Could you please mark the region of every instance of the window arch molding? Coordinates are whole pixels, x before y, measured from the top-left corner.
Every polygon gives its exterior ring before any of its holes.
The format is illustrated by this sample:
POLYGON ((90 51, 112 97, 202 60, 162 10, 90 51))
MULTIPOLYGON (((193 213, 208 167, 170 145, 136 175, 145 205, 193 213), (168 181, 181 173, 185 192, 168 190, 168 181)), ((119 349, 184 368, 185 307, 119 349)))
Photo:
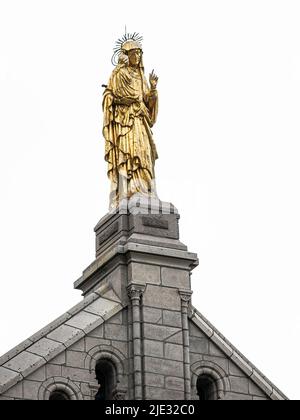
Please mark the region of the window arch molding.
POLYGON ((191 380, 192 395, 194 400, 198 400, 197 391, 197 381, 201 376, 210 378, 214 383, 217 389, 217 399, 219 400, 224 399, 226 393, 230 391, 230 385, 229 380, 226 373, 220 366, 215 363, 206 361, 200 361, 195 363, 191 367, 191 371, 192 375, 191 380))
POLYGON ((90 373, 94 372, 97 364, 101 359, 105 359, 111 362, 116 370, 117 382, 121 382, 122 378, 125 374, 125 370, 124 366, 125 356, 117 349, 111 346, 100 345, 102 346, 97 346, 91 349, 88 353, 85 359, 85 369, 88 369, 90 373))
POLYGON ((116 387, 114 393, 116 396, 121 396, 120 399, 125 395, 128 388, 128 377, 126 367, 125 369, 126 363, 125 362, 126 358, 123 353, 119 350, 112 346, 101 345, 95 347, 90 350, 85 359, 85 369, 89 370, 90 373, 95 372, 97 365, 101 360, 110 362, 114 370, 115 376, 115 383, 116 387))
POLYGON ((39 390, 38 397, 39 400, 49 400, 51 395, 55 392, 65 394, 69 400, 83 400, 83 396, 79 388, 73 383, 68 379, 61 377, 53 377, 44 382, 41 386, 39 390))

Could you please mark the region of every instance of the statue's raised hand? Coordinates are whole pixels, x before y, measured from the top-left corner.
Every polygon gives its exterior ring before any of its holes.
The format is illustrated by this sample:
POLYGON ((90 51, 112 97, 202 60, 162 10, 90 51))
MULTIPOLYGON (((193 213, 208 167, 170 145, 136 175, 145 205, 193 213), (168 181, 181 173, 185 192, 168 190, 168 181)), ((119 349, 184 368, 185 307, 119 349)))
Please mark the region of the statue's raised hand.
POLYGON ((154 71, 153 69, 149 77, 149 79, 150 85, 152 90, 155 90, 157 87, 158 80, 158 76, 154 73, 154 71))

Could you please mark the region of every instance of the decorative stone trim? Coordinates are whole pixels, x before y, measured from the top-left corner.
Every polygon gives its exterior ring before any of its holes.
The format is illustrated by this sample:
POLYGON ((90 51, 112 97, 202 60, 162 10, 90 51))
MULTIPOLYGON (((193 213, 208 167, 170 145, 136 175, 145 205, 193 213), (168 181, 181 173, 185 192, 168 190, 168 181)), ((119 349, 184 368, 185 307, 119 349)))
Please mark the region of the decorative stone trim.
POLYGON ((125 378, 126 373, 124 368, 126 358, 123 353, 114 347, 110 346, 100 345, 102 346, 97 346, 91 349, 87 355, 85 359, 85 369, 89 370, 90 373, 95 372, 96 367, 98 360, 104 359, 110 361, 115 369, 116 379, 117 384, 121 384, 122 386, 127 385, 125 378))
POLYGON ((84 400, 83 396, 79 388, 73 382, 68 379, 61 377, 54 377, 49 379, 42 383, 41 387, 39 389, 38 396, 38 400, 49 400, 51 394, 56 391, 61 392, 67 395, 70 400, 84 400))
POLYGON ((101 345, 102 346, 97 346, 91 349, 88 353, 85 359, 85 368, 92 372, 95 370, 97 362, 101 359, 104 359, 112 361, 119 373, 123 375, 124 373, 124 367, 123 363, 126 358, 122 352, 116 348, 111 346, 101 345))
POLYGON ((112 400, 125 400, 125 398, 127 391, 124 389, 118 388, 114 390, 112 398, 114 399, 112 400))
POLYGON ((184 290, 179 290, 179 294, 182 302, 182 306, 184 307, 188 307, 191 301, 191 298, 193 293, 192 291, 184 290))
POLYGON ((200 375, 206 375, 213 379, 216 385, 217 389, 217 399, 220 400, 224 399, 226 393, 230 391, 230 384, 225 371, 221 367, 215 363, 207 361, 201 361, 194 363, 191 367, 192 376, 191 381, 192 393, 193 399, 198 399, 196 398, 197 392, 197 381, 200 375))
POLYGON ((127 291, 129 298, 133 301, 140 300, 145 290, 145 286, 135 285, 137 284, 133 284, 129 286, 128 285, 127 291))

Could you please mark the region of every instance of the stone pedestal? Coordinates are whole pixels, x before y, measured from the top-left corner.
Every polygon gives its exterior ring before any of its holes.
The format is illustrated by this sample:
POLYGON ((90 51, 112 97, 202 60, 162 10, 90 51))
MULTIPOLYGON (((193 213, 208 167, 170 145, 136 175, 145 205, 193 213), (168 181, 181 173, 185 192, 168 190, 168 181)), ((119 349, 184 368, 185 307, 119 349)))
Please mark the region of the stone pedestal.
POLYGON ((132 399, 188 399, 190 395, 190 379, 188 321, 188 307, 191 297, 190 273, 198 264, 197 255, 187 251, 187 247, 179 241, 179 213, 173 205, 156 200, 149 200, 137 197, 129 202, 122 203, 116 211, 110 213, 100 220, 95 229, 96 237, 96 259, 84 272, 82 276, 75 284, 75 288, 83 291, 83 295, 86 296, 98 289, 101 284, 103 290, 111 288, 129 310, 128 319, 128 327, 129 345, 131 358, 128 363, 131 381, 130 391, 132 399))

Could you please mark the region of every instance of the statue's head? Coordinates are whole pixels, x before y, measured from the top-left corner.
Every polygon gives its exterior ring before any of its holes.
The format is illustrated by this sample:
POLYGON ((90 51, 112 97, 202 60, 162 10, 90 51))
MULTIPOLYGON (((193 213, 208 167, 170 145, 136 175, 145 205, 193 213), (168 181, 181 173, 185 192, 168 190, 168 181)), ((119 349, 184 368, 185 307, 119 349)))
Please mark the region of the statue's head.
POLYGON ((137 67, 141 63, 142 55, 142 51, 139 49, 133 49, 128 52, 128 63, 130 66, 137 67))
POLYGON ((142 38, 139 34, 135 33, 133 34, 125 34, 122 39, 119 40, 116 47, 114 51, 115 51, 112 61, 114 65, 123 65, 138 66, 143 67, 142 58, 142 53, 143 55, 141 40, 142 42, 142 38))

